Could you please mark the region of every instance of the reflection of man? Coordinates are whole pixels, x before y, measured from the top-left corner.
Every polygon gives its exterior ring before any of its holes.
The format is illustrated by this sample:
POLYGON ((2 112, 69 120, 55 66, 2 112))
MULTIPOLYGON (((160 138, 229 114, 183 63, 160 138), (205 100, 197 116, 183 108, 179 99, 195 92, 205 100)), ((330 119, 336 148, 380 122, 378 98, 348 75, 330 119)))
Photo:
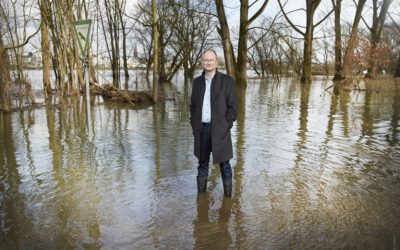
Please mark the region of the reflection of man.
POLYGON ((193 235, 195 239, 195 244, 194 249, 229 249, 232 242, 232 238, 229 232, 229 222, 231 214, 232 203, 232 199, 223 199, 220 209, 218 211, 218 219, 213 216, 216 211, 210 210, 211 203, 215 202, 206 195, 199 195, 197 198, 197 218, 193 222, 193 235))
POLYGON ((203 192, 206 190, 209 167, 210 154, 212 151, 213 159, 213 164, 219 163, 223 182, 224 191, 224 195, 230 197, 232 189, 232 169, 229 161, 233 156, 233 154, 230 130, 236 118, 236 101, 235 82, 231 77, 217 71, 218 58, 214 50, 209 49, 204 52, 202 57, 203 69, 202 75, 196 78, 193 83, 190 108, 190 122, 193 130, 194 142, 194 153, 199 161, 197 181, 198 192, 203 192))

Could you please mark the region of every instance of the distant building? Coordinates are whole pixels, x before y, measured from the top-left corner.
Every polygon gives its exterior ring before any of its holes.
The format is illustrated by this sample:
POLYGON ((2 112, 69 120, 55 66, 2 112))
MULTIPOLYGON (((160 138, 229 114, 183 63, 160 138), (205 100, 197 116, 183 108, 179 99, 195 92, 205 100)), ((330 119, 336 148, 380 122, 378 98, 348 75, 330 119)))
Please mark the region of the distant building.
POLYGON ((111 62, 108 56, 109 55, 99 55, 93 54, 92 56, 93 64, 94 66, 99 67, 109 68, 111 66, 111 62))
MULTIPOLYGON (((34 53, 30 52, 28 53, 23 55, 22 58, 22 62, 25 68, 41 68, 42 66, 42 58, 40 53, 34 53)), ((17 60, 15 56, 16 55, 11 55, 10 58, 10 63, 12 66, 16 66, 17 64, 17 60)))
POLYGON ((136 68, 140 66, 140 62, 138 57, 129 57, 127 60, 128 69, 129 68, 136 68))
POLYGON ((32 52, 29 52, 27 55, 23 56, 24 64, 26 67, 33 68, 38 68, 42 67, 42 60, 41 53, 37 53, 33 54, 32 52))

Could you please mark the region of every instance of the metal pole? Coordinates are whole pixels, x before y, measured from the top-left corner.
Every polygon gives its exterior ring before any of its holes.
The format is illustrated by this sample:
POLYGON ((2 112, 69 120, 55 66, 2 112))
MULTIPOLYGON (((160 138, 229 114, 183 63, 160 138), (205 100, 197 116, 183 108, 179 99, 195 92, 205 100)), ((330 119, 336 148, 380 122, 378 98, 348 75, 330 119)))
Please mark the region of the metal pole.
POLYGON ((87 117, 88 131, 88 135, 90 139, 92 137, 91 132, 91 120, 90 103, 90 94, 89 77, 89 68, 88 51, 87 53, 85 63, 87 70, 85 75, 86 79, 86 95, 87 113, 87 117))

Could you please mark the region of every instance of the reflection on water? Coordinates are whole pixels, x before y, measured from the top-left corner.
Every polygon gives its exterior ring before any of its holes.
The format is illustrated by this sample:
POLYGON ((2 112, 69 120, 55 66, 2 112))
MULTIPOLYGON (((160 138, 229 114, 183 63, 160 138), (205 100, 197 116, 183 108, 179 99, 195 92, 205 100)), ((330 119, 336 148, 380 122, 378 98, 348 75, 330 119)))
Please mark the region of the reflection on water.
POLYGON ((110 105, 98 97, 92 99, 90 134, 87 125, 85 100, 69 99, 69 108, 36 110, 0 115, 0 249, 46 249, 83 248, 87 249, 208 248, 218 249, 233 248, 247 249, 260 248, 283 249, 316 248, 359 248, 398 249, 400 242, 400 82, 387 82, 367 85, 366 91, 354 92, 324 91, 332 83, 315 80, 311 86, 302 86, 295 80, 287 79, 279 83, 254 81, 249 83, 246 91, 238 90, 239 116, 233 128, 234 156, 234 194, 232 199, 224 198, 219 168, 212 168, 207 193, 198 196, 196 186, 196 160, 193 155, 192 133, 188 120, 190 81, 179 81, 177 86, 165 86, 178 91, 175 100, 141 109, 110 105))

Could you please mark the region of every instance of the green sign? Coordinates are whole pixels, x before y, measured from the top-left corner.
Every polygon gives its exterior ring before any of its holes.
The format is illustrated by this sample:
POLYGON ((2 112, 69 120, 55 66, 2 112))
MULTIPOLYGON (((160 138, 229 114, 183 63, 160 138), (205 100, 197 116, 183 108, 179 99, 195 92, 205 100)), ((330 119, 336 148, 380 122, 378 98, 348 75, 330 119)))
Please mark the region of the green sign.
POLYGON ((78 42, 79 46, 81 50, 82 55, 84 56, 86 55, 86 51, 89 44, 89 37, 91 26, 92 20, 88 19, 89 20, 84 20, 74 21, 73 24, 76 35, 78 42))

